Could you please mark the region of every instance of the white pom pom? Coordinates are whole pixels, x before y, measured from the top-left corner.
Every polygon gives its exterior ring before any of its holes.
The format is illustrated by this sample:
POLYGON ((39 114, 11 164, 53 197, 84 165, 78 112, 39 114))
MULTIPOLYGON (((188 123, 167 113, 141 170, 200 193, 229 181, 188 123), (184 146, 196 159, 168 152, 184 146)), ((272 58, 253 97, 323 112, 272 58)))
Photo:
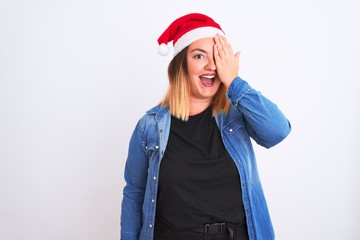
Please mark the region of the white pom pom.
POLYGON ((163 56, 166 56, 169 52, 169 47, 164 43, 163 43, 159 45, 158 49, 158 53, 163 56))

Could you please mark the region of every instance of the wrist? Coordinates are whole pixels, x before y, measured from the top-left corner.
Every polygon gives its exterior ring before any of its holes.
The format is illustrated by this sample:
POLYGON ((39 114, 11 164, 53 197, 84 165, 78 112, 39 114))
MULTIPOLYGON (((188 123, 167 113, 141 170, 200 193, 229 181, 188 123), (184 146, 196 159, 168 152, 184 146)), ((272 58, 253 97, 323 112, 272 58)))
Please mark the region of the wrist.
POLYGON ((229 89, 230 86, 234 80, 235 79, 239 76, 233 76, 235 77, 230 77, 227 79, 222 81, 222 82, 226 88, 227 89, 229 89))

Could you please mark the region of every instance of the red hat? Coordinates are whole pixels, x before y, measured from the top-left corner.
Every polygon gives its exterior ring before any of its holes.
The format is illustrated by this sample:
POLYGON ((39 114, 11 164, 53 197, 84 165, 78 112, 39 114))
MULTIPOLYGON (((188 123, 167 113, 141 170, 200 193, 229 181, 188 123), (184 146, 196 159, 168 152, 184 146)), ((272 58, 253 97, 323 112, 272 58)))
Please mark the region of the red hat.
POLYGON ((185 15, 173 21, 170 25, 158 39, 159 48, 158 49, 159 54, 165 56, 168 54, 169 50, 167 44, 173 40, 174 52, 174 56, 178 54, 182 50, 193 42, 202 38, 215 37, 219 33, 224 34, 220 26, 211 18, 205 15, 197 13, 190 13, 192 14, 185 15))

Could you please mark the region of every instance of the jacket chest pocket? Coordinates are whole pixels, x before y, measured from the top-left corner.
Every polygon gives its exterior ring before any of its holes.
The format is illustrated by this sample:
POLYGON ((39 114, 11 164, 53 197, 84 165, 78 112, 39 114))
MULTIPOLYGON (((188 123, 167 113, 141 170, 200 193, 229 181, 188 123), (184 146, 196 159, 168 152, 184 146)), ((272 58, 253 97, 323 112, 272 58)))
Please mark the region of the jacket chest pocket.
POLYGON ((150 141, 142 142, 142 148, 146 155, 148 159, 149 163, 150 163, 154 160, 158 153, 160 148, 158 144, 158 141, 154 140, 155 141, 150 141))
POLYGON ((223 127, 223 129, 224 133, 228 135, 230 139, 232 139, 241 144, 242 143, 243 143, 248 136, 242 116, 233 120, 223 127))

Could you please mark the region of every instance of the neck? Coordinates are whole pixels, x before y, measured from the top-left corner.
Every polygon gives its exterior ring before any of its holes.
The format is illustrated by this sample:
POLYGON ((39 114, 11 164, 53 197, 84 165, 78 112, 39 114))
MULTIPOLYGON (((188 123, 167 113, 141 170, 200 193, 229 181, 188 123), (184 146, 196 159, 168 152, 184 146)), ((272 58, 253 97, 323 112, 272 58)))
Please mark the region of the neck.
POLYGON ((190 103, 190 110, 189 114, 190 116, 198 114, 204 111, 210 105, 211 101, 209 100, 191 100, 190 103))

